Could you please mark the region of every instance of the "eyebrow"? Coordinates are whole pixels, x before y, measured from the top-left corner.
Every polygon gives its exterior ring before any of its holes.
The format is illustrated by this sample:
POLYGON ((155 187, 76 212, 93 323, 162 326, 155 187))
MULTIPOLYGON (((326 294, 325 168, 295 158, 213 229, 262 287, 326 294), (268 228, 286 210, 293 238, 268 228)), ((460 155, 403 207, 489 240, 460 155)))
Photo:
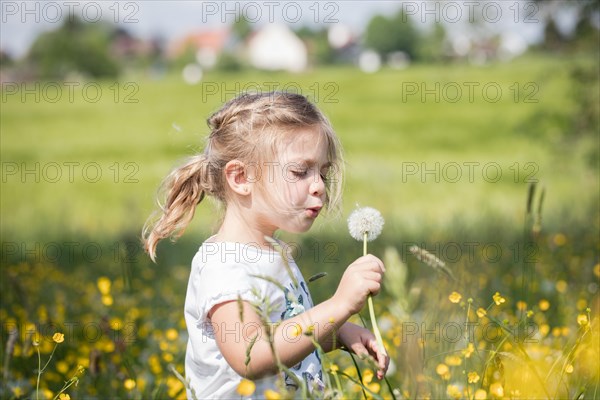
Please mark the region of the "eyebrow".
MULTIPOLYGON (((311 159, 301 159, 303 160, 291 161, 293 162, 302 165, 306 165, 307 167, 311 167, 318 164, 317 160, 311 159)), ((328 161, 322 165, 321 168, 328 168, 332 166, 332 165, 331 161, 328 161)))

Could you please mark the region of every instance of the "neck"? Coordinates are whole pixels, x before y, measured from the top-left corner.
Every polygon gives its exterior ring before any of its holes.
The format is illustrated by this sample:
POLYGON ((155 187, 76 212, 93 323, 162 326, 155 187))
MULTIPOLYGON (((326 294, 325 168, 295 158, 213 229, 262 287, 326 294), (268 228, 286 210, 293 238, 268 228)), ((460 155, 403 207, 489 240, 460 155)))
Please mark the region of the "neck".
POLYGON ((265 236, 273 237, 276 229, 274 226, 268 226, 260 223, 256 216, 249 213, 245 213, 240 208, 235 205, 230 205, 227 208, 223 222, 214 239, 216 241, 245 243, 246 244, 259 244, 262 248, 269 249, 271 248, 270 244, 265 240, 265 236))

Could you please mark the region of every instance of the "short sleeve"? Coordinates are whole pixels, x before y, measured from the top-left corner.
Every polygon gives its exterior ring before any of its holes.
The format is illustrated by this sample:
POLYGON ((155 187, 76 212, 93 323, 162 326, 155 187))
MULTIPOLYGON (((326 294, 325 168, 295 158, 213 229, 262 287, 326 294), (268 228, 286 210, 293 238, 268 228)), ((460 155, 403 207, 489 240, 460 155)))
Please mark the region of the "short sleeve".
POLYGON ((248 274, 248 272, 244 265, 236 264, 212 263, 208 262, 196 270, 198 274, 197 280, 196 297, 198 309, 198 317, 201 322, 205 321, 210 310, 217 305, 226 302, 240 299, 244 301, 252 302, 256 301, 255 292, 253 286, 257 283, 248 274))

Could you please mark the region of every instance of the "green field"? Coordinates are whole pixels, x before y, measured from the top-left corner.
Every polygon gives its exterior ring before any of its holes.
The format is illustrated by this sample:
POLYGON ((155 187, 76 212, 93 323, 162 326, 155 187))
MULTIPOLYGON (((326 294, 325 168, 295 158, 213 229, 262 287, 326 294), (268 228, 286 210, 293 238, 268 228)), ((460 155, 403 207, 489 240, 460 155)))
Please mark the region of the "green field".
MULTIPOLYGON (((347 214, 356 203, 377 206, 400 229, 417 229, 421 225, 449 226, 456 218, 473 223, 488 215, 511 219, 522 215, 526 180, 536 179, 547 187, 546 217, 552 221, 566 209, 575 217, 587 219, 583 211, 597 200, 598 186, 596 170, 586 153, 597 144, 597 137, 570 142, 568 128, 553 122, 575 109, 568 79, 573 60, 528 58, 506 65, 495 65, 481 68, 452 65, 445 67, 419 66, 403 71, 386 70, 374 75, 365 75, 349 67, 319 70, 301 75, 266 74, 254 72, 237 75, 207 73, 202 83, 187 87, 177 75, 154 81, 142 76, 125 77, 119 82, 104 82, 98 87, 72 83, 58 92, 52 83, 38 83, 38 95, 23 91, 36 88, 30 83, 14 94, 3 91, 1 156, 3 164, 2 233, 24 238, 40 235, 80 231, 108 238, 122 230, 137 231, 153 205, 153 197, 160 180, 182 159, 201 148, 207 132, 205 118, 238 89, 273 88, 296 90, 314 98, 331 119, 343 143, 348 168, 344 200, 347 214), (51 103, 58 93, 62 94, 59 101, 51 103)), ((201 207, 195 227, 210 225, 211 207, 201 207)))
MULTIPOLYGON (((462 343, 433 343, 419 361, 405 347, 401 329, 410 321, 446 322, 471 317, 476 307, 488 308, 488 317, 501 324, 517 324, 525 309, 532 310, 539 337, 534 347, 525 348, 533 378, 506 374, 506 389, 520 390, 523 396, 574 397, 581 392, 593 398, 598 391, 597 346, 588 342, 598 336, 598 270, 599 188, 597 119, 591 133, 577 127, 586 109, 598 107, 598 80, 583 84, 573 79, 578 69, 597 71, 597 60, 583 56, 567 58, 532 55, 511 62, 480 67, 458 64, 440 66, 416 65, 404 70, 385 69, 369 76, 349 66, 321 68, 298 75, 251 71, 240 73, 207 72, 198 86, 186 85, 178 74, 156 77, 130 73, 116 82, 26 83, 3 85, 0 123, 2 172, 1 211, 3 345, 11 325, 77 322, 134 322, 135 340, 130 344, 114 338, 128 330, 108 328, 100 340, 90 342, 81 331, 58 350, 56 360, 42 385, 55 393, 80 363, 88 370, 72 396, 177 397, 183 388, 166 367, 172 362, 181 373, 186 331, 182 321, 183 299, 191 255, 218 222, 212 203, 201 204, 190 228, 177 244, 164 243, 160 245, 158 266, 152 266, 139 249, 138 238, 146 218, 153 209, 157 186, 175 164, 203 148, 207 116, 238 91, 271 88, 299 91, 313 99, 330 118, 344 146, 346 169, 343 216, 322 220, 305 236, 282 235, 286 240, 300 243, 298 261, 307 276, 326 269, 327 283, 315 282, 312 289, 316 301, 329 297, 346 265, 360 255, 360 245, 349 238, 344 220, 357 204, 379 208, 386 220, 383 236, 370 247, 372 253, 391 261, 394 247, 405 263, 376 302, 396 367, 389 380, 405 396, 453 397, 452 384, 472 396, 477 386, 493 395, 493 380, 484 379, 498 351, 518 353, 519 341, 509 334, 506 341, 481 340, 480 357, 456 366, 446 356, 460 353, 462 343), (448 261, 459 281, 448 281, 410 256, 409 243, 416 243, 448 261), (97 281, 101 276, 112 280, 111 304, 104 303, 97 281), (470 361, 482 379, 476 385, 460 374, 470 361), (532 214, 525 211, 530 183, 537 182, 532 214), (491 297, 498 290, 507 300, 503 310, 496 310, 491 297), (448 296, 453 290, 462 293, 462 305, 449 303, 448 296), (91 354, 100 354, 99 370, 91 372, 91 354), (440 363, 450 367, 449 376, 435 372, 440 363), (576 320, 589 307, 589 325, 576 320), (541 221, 541 233, 531 235, 531 224, 541 221), (540 214, 536 211, 542 189, 545 195, 540 214), (136 382, 135 389, 124 386, 128 378, 136 382)), ((2 398, 14 397, 17 385, 30 394, 37 357, 22 331, 2 390, 2 398)), ((506 356, 506 370, 521 371, 518 362, 506 356)), ((46 359, 53 346, 43 348, 46 359)), ((339 355, 341 367, 349 361, 339 355)))

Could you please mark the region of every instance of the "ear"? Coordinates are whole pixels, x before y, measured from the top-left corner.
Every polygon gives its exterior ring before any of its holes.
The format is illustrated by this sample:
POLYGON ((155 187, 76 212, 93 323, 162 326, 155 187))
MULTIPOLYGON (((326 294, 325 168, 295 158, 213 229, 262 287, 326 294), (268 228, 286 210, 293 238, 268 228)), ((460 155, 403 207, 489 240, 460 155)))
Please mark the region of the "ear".
POLYGON ((248 178, 246 171, 246 167, 244 163, 238 160, 231 160, 226 164, 224 168, 225 176, 227 183, 231 190, 240 195, 245 196, 251 194, 252 185, 248 178))

